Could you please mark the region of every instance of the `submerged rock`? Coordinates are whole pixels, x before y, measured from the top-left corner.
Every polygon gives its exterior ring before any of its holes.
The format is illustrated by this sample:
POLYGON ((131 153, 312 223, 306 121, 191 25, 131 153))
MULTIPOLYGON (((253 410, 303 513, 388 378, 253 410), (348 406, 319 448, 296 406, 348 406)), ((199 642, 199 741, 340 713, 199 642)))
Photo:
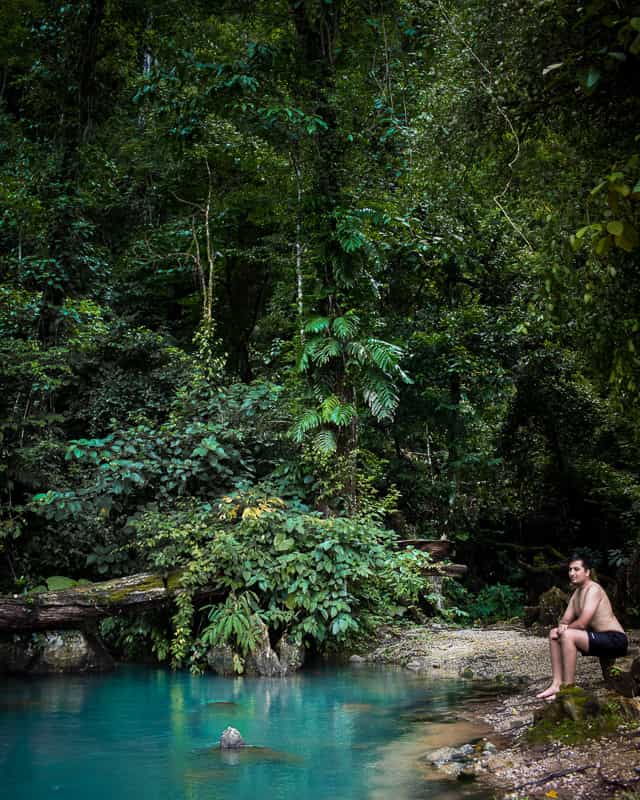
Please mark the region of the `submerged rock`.
POLYGON ((95 635, 77 630, 60 630, 40 633, 14 635, 0 639, 0 672, 33 674, 68 673, 91 671, 109 671, 115 668, 115 662, 100 639, 95 635))

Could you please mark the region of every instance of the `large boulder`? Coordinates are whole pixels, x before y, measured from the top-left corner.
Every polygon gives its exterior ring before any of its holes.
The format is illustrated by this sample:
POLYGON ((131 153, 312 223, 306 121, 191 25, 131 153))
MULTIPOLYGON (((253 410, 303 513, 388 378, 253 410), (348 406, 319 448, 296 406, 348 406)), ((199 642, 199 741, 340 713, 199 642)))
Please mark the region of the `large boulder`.
POLYGON ((261 620, 259 623, 260 629, 259 640, 257 645, 253 652, 248 655, 245 660, 245 674, 269 677, 280 677, 286 673, 276 653, 271 647, 268 628, 261 620))
POLYGON ((57 630, 31 634, 16 634, 0 638, 0 672, 36 674, 85 672, 90 671, 108 671, 114 669, 115 662, 100 639, 95 635, 77 630, 57 630))
POLYGON ((290 674, 301 669, 304 663, 305 657, 305 650, 304 645, 297 643, 288 637, 284 635, 278 642, 275 647, 280 663, 284 675, 290 674))
POLYGON ((546 634, 548 630, 557 625, 559 620, 565 612, 570 597, 558 587, 553 587, 540 595, 537 605, 524 607, 524 622, 527 627, 532 628, 535 633, 546 634))
POLYGON ((628 698, 638 697, 640 694, 640 657, 631 655, 625 657, 616 659, 600 659, 606 687, 628 698))
POLYGON ((234 655, 233 651, 229 645, 217 645, 209 648, 206 655, 207 662, 210 669, 215 673, 222 676, 231 676, 235 674, 234 655))
POLYGON ((552 627, 557 625, 559 620, 566 610, 569 599, 568 595, 563 591, 557 587, 553 587, 539 596, 538 605, 540 610, 538 620, 541 625, 552 627))
MULTIPOLYGON (((298 670, 304 665, 305 648, 284 635, 272 649, 268 627, 260 621, 258 643, 254 651, 244 658, 244 674, 248 676, 275 677, 282 677, 298 670)), ((235 667, 239 660, 238 656, 229 645, 209 647, 206 657, 210 669, 219 675, 228 676, 236 674, 235 667)))
POLYGON ((578 722, 599 716, 604 708, 600 697, 577 686, 565 686, 559 691, 554 702, 545 704, 534 712, 534 725, 542 723, 557 724, 566 719, 578 722))

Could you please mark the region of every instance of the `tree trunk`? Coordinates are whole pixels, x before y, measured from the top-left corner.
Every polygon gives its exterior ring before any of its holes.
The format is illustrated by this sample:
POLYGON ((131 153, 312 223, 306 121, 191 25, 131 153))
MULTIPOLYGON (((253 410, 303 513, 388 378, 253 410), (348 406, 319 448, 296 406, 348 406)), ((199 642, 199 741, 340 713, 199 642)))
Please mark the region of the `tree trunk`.
MULTIPOLYGON (((136 574, 99 583, 80 586, 28 596, 0 596, 0 633, 10 633, 70 627, 82 627, 95 621, 133 607, 138 610, 159 605, 169 600, 181 591, 180 580, 182 571, 175 571, 166 576, 149 573, 136 574)), ((222 594, 222 590, 211 587, 204 587, 197 592, 198 596, 222 594)))

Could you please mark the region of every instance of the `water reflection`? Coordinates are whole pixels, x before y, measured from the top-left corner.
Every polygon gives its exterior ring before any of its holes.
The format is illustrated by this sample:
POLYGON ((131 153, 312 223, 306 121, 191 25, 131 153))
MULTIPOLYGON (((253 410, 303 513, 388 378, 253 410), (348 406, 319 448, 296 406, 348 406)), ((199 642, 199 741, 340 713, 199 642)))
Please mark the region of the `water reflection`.
POLYGON ((252 800, 264 793, 272 800, 364 800, 472 797, 463 787, 442 782, 421 757, 433 746, 462 743, 483 733, 464 724, 437 722, 462 700, 469 688, 458 682, 429 683, 404 671, 362 670, 325 671, 286 679, 226 679, 139 668, 122 670, 110 676, 43 678, 37 681, 10 680, 0 690, 0 780, 8 798, 30 800, 62 792, 67 800, 113 800, 252 800), (250 747, 233 753, 219 751, 216 744, 222 730, 230 724, 239 729, 250 747))

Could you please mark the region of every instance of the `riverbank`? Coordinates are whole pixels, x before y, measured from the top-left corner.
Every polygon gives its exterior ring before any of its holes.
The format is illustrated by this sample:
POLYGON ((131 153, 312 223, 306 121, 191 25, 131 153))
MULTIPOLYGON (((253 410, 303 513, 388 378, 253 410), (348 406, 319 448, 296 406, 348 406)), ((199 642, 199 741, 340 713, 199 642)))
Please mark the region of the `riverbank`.
MULTIPOLYGON (((499 800, 550 797, 562 800, 607 800, 611 798, 632 798, 629 790, 640 790, 640 721, 636 720, 623 724, 611 735, 577 745, 555 743, 531 746, 524 738, 533 721, 534 712, 545 704, 534 696, 548 685, 550 673, 547 642, 545 638, 531 635, 518 625, 463 629, 437 625, 400 629, 388 628, 383 630, 376 647, 359 658, 369 663, 399 664, 425 677, 462 677, 472 680, 481 680, 492 688, 460 713, 460 720, 486 725, 490 732, 487 737, 498 752, 479 751, 465 771, 466 778, 472 771, 476 780, 492 789, 499 800)), ((579 658, 575 683, 589 690, 601 690, 603 685, 599 661, 591 658, 579 658)), ((631 636, 632 646, 640 644, 638 631, 631 636)))

